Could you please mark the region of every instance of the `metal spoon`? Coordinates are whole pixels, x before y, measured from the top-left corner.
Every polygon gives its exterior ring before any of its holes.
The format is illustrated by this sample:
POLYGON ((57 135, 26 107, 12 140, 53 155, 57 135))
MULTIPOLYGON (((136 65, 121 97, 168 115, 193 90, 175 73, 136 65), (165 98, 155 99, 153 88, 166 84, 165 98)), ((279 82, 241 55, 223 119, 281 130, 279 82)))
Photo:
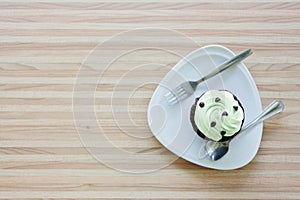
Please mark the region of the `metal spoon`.
MULTIPOLYGON (((238 135, 240 136, 242 132, 243 133, 248 129, 267 119, 280 112, 284 109, 284 105, 282 101, 278 100, 275 100, 265 108, 261 114, 256 117, 253 121, 248 124, 243 128, 242 129, 238 135)), ((205 147, 206 154, 210 159, 215 161, 220 159, 221 158, 228 152, 229 148, 229 144, 230 142, 233 138, 229 140, 224 142, 219 142, 208 140, 206 143, 204 149, 205 147)))

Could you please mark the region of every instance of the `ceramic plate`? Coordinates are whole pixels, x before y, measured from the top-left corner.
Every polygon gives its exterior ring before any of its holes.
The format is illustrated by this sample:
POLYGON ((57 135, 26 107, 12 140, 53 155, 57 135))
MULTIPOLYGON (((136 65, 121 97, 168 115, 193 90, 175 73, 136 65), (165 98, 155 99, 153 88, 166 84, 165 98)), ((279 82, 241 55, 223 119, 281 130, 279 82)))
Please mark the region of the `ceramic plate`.
POLYGON ((149 104, 148 111, 148 123, 152 132, 159 142, 175 154, 195 164, 206 167, 216 169, 226 170, 239 168, 247 164, 253 159, 257 152, 260 144, 263 124, 260 124, 250 130, 245 134, 232 140, 229 151, 224 157, 217 161, 212 161, 206 157, 202 156, 201 152, 203 140, 195 134, 190 123, 190 109, 196 98, 206 91, 212 89, 225 89, 230 91, 238 97, 245 110, 245 125, 256 117, 262 110, 260 97, 255 83, 251 75, 245 65, 241 63, 221 73, 199 85, 193 95, 177 104, 170 106, 166 101, 164 95, 184 81, 191 80, 197 80, 210 72, 214 68, 228 59, 232 58, 235 54, 225 47, 216 45, 210 45, 196 50, 191 53, 174 66, 174 67, 163 79, 155 91, 149 104))

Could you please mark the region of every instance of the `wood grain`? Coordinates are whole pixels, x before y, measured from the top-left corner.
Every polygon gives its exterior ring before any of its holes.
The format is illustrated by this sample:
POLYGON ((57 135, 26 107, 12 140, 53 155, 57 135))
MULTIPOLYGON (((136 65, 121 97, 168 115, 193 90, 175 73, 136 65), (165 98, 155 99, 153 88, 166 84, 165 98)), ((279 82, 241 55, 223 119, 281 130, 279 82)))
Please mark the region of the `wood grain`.
MULTIPOLYGON (((134 198, 145 199, 171 198, 178 199, 300 199, 300 107, 300 0, 294 0, 251 0, 228 1, 190 0, 186 1, 156 0, 149 1, 93 0, 89 1, 75 0, 14 0, 0 2, 0 199, 35 199, 52 198, 56 199, 71 198, 75 199, 102 198, 130 199, 134 198), (257 84, 264 106, 275 99, 282 99, 286 105, 285 112, 265 122, 262 142, 258 153, 252 162, 240 169, 229 171, 220 171, 208 169, 194 165, 182 159, 176 159, 169 165, 152 173, 140 174, 123 173, 108 167, 94 159, 84 147, 77 133, 74 121, 72 102, 74 82, 79 69, 93 48, 98 44, 124 31, 147 27, 173 29, 193 39, 200 47, 209 44, 222 44, 237 53, 247 48, 253 48, 254 54, 245 61, 257 84)), ((96 89, 95 107, 98 120, 104 123, 103 127, 108 138, 118 147, 131 152, 153 152, 159 150, 160 154, 153 158, 162 163, 175 157, 167 151, 153 138, 143 140, 134 138, 122 133, 114 121, 111 111, 110 96, 119 78, 130 71, 130 67, 159 60, 166 68, 135 74, 136 78, 146 79, 163 77, 178 60, 177 56, 154 51, 140 51, 135 55, 116 62, 104 75, 102 86, 96 89)), ((147 123, 147 104, 156 86, 151 84, 136 90, 129 102, 120 99, 119 105, 128 103, 132 118, 137 125, 142 126, 147 123)), ((111 149, 104 146, 97 148, 109 155, 111 149)), ((124 91, 130 90, 132 85, 129 83, 123 86, 124 91)), ((147 127, 143 128, 142 134, 151 134, 147 127)), ((139 134, 132 126, 132 134, 139 134)), ((115 53, 111 49, 108 54, 115 53)), ((127 117, 120 115, 121 119, 127 117)))

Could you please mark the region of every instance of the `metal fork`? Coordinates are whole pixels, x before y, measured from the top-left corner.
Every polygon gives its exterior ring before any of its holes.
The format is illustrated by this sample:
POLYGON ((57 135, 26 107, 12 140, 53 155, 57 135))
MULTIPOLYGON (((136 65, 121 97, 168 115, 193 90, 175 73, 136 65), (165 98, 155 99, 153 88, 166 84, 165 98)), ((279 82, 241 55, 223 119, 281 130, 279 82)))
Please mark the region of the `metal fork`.
POLYGON ((226 61, 213 70, 207 75, 200 79, 196 81, 189 81, 181 83, 181 84, 172 91, 169 92, 165 95, 164 95, 170 105, 172 105, 184 99, 193 94, 196 89, 197 86, 202 82, 210 78, 236 64, 240 62, 253 53, 252 49, 249 49, 241 53, 226 61))

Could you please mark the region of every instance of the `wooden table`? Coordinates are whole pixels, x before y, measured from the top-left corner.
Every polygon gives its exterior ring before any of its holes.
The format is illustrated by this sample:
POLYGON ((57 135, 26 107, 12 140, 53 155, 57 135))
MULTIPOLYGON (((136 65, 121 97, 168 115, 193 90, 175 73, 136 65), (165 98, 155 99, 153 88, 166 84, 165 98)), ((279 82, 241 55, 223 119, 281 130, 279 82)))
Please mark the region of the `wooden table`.
MULTIPOLYGON (((300 109, 300 0, 276 0, 272 1, 244 0, 234 2, 229 0, 215 1, 202 0, 174 1, 165 0, 141 1, 133 0, 126 2, 116 0, 112 1, 50 0, 15 0, 0 2, 0 169, 0 198, 18 199, 23 198, 104 198, 125 198, 232 199, 300 199, 300 117, 299 113, 300 109), (121 32, 144 27, 154 27, 175 30, 194 40, 197 45, 218 44, 224 45, 236 53, 247 48, 253 48, 255 53, 245 61, 257 84, 264 106, 276 98, 284 101, 286 107, 283 113, 265 122, 263 138, 257 155, 251 163, 238 170, 220 171, 209 169, 192 164, 180 158, 172 160, 174 156, 162 147, 154 138, 140 139, 126 135, 114 123, 110 105, 110 96, 118 79, 129 71, 131 66, 148 63, 157 59, 164 66, 171 67, 179 60, 176 56, 155 51, 138 52, 129 59, 120 59, 118 64, 108 70, 102 80, 102 88, 98 88, 95 102, 98 120, 102 122, 107 136, 116 146, 129 151, 137 152, 156 150, 162 150, 154 159, 171 160, 169 165, 153 172, 141 174, 124 173, 108 167, 94 158, 84 147, 77 134, 72 107, 73 88, 78 70, 94 47, 98 44, 121 32)), ((147 104, 155 88, 155 83, 137 89, 128 102, 133 119, 141 128, 144 124, 144 131, 137 133, 132 129, 133 133, 147 135, 151 134, 147 127, 147 104)), ((161 78, 169 71, 163 66, 160 71, 151 70, 134 74, 138 78, 161 78)), ((146 162, 144 167, 149 167, 146 162)))

